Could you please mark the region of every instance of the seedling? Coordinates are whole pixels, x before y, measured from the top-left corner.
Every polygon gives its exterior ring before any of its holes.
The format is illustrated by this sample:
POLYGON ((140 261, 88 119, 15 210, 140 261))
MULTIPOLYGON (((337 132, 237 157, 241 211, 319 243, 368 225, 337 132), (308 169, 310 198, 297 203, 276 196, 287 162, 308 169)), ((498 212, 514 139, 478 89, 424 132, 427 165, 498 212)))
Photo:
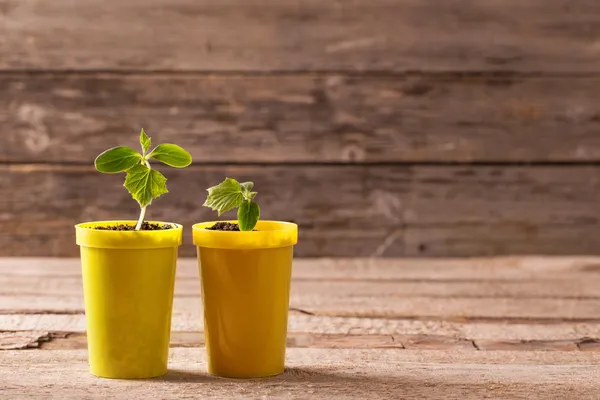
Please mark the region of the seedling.
POLYGON ((253 182, 248 182, 240 183, 234 179, 230 178, 226 178, 222 183, 207 189, 208 195, 206 200, 203 206, 210 207, 213 211, 217 211, 219 216, 223 213, 236 208, 238 209, 238 223, 241 231, 252 231, 258 222, 260 215, 260 207, 253 200, 257 193, 252 191, 254 185, 253 182))
POLYGON ((151 151, 147 151, 151 148, 151 140, 142 129, 140 134, 141 154, 130 147, 120 146, 109 149, 100 154, 95 160, 95 167, 99 172, 109 174, 126 172, 125 187, 139 204, 141 209, 139 219, 134 230, 140 230, 143 223, 147 207, 151 204, 152 200, 168 192, 166 185, 166 177, 158 171, 151 168, 149 160, 154 159, 176 168, 184 168, 191 164, 192 158, 188 152, 179 146, 172 144, 160 144, 151 151))

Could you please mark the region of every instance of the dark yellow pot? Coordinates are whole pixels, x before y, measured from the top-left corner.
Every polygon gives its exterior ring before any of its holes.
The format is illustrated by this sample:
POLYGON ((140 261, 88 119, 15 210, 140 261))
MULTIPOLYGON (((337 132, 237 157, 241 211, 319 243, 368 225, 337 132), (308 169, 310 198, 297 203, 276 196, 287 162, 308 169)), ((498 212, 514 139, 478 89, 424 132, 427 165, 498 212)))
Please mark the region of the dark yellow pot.
POLYGON ((297 241, 297 224, 272 221, 259 221, 254 232, 211 231, 203 228, 212 226, 214 221, 193 225, 193 238, 198 250, 204 308, 204 328, 208 359, 208 372, 214 375, 237 378, 252 378, 276 375, 284 371, 285 353, 293 248, 297 241))

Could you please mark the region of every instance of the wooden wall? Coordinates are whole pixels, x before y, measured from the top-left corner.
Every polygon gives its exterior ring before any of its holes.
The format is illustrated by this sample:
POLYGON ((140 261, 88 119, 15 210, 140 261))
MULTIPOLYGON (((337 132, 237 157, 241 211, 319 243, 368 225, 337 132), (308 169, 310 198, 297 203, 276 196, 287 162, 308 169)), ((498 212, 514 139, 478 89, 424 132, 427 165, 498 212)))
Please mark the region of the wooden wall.
MULTIPOLYGON (((72 224, 81 221, 136 217, 138 207, 121 186, 124 177, 96 174, 91 163, 100 151, 116 144, 136 146, 136 135, 143 126, 156 142, 175 142, 191 150, 195 164, 186 170, 164 170, 171 193, 156 201, 149 210, 149 218, 187 224, 216 217, 202 205, 206 188, 227 176, 255 180, 264 219, 294 220, 302 226, 298 256, 455 256, 542 253, 553 254, 600 253, 600 2, 596 0, 302 0, 209 0, 0 0, 0 255, 77 256, 72 224)), ((181 253, 192 256, 195 250, 188 244, 181 253)))

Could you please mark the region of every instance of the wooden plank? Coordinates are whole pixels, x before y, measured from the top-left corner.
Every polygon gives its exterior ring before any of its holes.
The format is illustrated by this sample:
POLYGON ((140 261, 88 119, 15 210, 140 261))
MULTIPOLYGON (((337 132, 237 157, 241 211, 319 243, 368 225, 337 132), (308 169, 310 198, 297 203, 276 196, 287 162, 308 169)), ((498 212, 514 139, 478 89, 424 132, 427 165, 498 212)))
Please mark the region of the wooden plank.
MULTIPOLYGON (((599 283, 598 267, 600 258, 590 257, 500 257, 488 259, 308 259, 298 258, 294 260, 292 293, 310 296, 326 293, 333 297, 368 296, 400 300, 413 297, 458 298, 577 299, 588 300, 600 298, 597 289, 599 283)), ((82 298, 80 259, 4 258, 0 260, 0 296, 57 296, 82 298)), ((175 287, 175 297, 197 297, 200 292, 200 283, 196 259, 179 259, 175 287)))
POLYGON ((443 350, 466 351, 474 351, 478 349, 473 341, 466 339, 453 337, 439 336, 440 335, 432 336, 419 335, 421 336, 394 335, 394 341, 397 342, 402 343, 403 347, 410 350, 420 349, 425 350, 443 350))
MULTIPOLYGON (((355 335, 298 333, 290 332, 287 337, 287 348, 344 348, 367 349, 379 348, 394 349, 403 349, 404 347, 400 340, 391 335, 355 335)), ((42 344, 41 348, 45 350, 87 349, 87 338, 85 333, 63 333, 47 335, 49 339, 42 344)), ((171 332, 170 347, 205 347, 204 332, 171 332)), ((441 343, 439 337, 415 336, 407 340, 418 341, 419 348, 425 349, 432 345, 437 345, 441 349, 452 349, 456 347, 453 342, 447 341, 446 346, 441 343)), ((34 332, 7 332, 12 337, 23 338, 29 336, 34 336, 34 332)), ((5 348, 0 341, 0 350, 21 349, 28 347, 5 348)))
POLYGON ((492 350, 521 351, 574 351, 578 350, 578 342, 566 340, 544 341, 501 341, 479 340, 474 343, 478 350, 488 351, 492 350))
MULTIPOLYGON (((600 299, 563 299, 545 298, 541 299, 509 298, 449 298, 413 297, 409 299, 393 296, 362 296, 345 293, 337 295, 326 292, 322 293, 314 291, 304 294, 292 289, 289 308, 312 315, 340 317, 379 318, 403 319, 407 318, 465 320, 494 320, 513 319, 520 320, 563 321, 600 322, 598 315, 600 299)), ((83 297, 47 296, 29 295, 0 295, 0 314, 42 314, 46 313, 57 314, 83 313, 83 297)), ((201 320, 203 316, 198 294, 194 297, 175 297, 173 313, 174 317, 188 315, 201 320)))
MULTIPOLYGON (((185 242, 190 243, 191 223, 216 219, 214 213, 201 205, 208 187, 228 176, 255 181, 259 193, 263 219, 293 220, 300 225, 300 240, 296 250, 296 256, 446 256, 548 253, 553 254, 597 254, 599 249, 593 238, 600 234, 598 192, 600 188, 600 166, 515 166, 504 168, 485 166, 358 166, 197 166, 181 170, 165 170, 172 193, 155 202, 147 215, 148 219, 176 221, 185 225, 185 242)), ((0 165, 0 186, 12 189, 0 198, 0 210, 3 226, 0 236, 0 255, 75 256, 79 253, 74 243, 74 222, 137 217, 137 205, 122 187, 122 177, 102 175, 85 166, 0 165)), ((188 244, 181 249, 181 255, 195 255, 195 249, 188 244)))
POLYGON ((590 338, 586 338, 578 342, 578 348, 582 351, 591 352, 589 351, 596 352, 600 351, 600 339, 590 338))
POLYGON ((464 0, 432 1, 360 0, 349 2, 304 1, 300 4, 292 1, 266 0, 193 1, 189 0, 130 0, 126 4, 113 1, 90 0, 85 2, 26 0, 2 0, 0 4, 3 32, 0 48, 0 68, 8 69, 157 70, 253 71, 341 70, 432 71, 470 71, 491 70, 572 72, 597 72, 600 65, 595 41, 600 33, 598 26, 600 7, 595 0, 580 0, 575 3, 562 0, 532 0, 525 2, 514 0, 475 2, 464 0))
MULTIPOLYGON (((292 271, 294 282, 330 280, 340 282, 366 282, 378 281, 446 283, 475 282, 484 283, 521 283, 525 284, 537 281, 551 284, 557 281, 567 281, 581 279, 594 281, 600 272, 600 256, 505 256, 504 257, 466 258, 321 258, 294 258, 292 271)), ((5 279, 19 279, 23 277, 33 283, 38 278, 57 278, 63 278, 65 282, 81 277, 79 258, 37 258, 33 257, 5 258, 0 257, 0 278, 5 279)), ((179 258, 177 266, 177 283, 189 280, 193 283, 199 276, 196 258, 179 258)))
POLYGON ((25 349, 38 348, 42 343, 50 341, 52 338, 48 332, 36 331, 24 331, 18 332, 0 331, 0 350, 12 350, 25 349))
POLYGON ((0 162, 73 162, 91 164, 96 155, 111 145, 129 145, 138 149, 136 132, 143 126, 156 143, 171 142, 180 144, 191 152, 196 162, 320 163, 325 162, 537 162, 600 161, 600 137, 597 133, 600 109, 596 88, 600 86, 600 78, 582 78, 390 76, 356 76, 339 74, 255 76, 153 74, 149 75, 81 74, 0 74, 0 133, 0 162))
MULTIPOLYGON (((443 336, 473 340, 515 341, 540 341, 569 340, 578 341, 588 338, 600 338, 600 322, 580 322, 558 321, 551 323, 532 320, 515 323, 509 320, 482 321, 452 320, 367 318, 312 316, 290 311, 288 327, 289 332, 330 334, 381 335, 412 335, 443 336)), ((6 331, 22 331, 85 332, 85 318, 83 314, 47 314, 0 314, 0 326, 6 331)), ((184 314, 173 315, 172 331, 199 331, 203 329, 203 323, 196 315, 184 314)))
POLYGON ((376 348, 389 349, 404 349, 404 345, 392 335, 346 335, 322 334, 290 333, 288 336, 287 347, 333 348, 334 349, 353 348, 357 349, 361 348, 368 349, 376 348))
MULTIPOLYGON (((600 323, 591 321, 568 321, 555 317, 566 313, 589 313, 581 316, 592 317, 596 297, 582 298, 584 307, 578 310, 578 289, 581 281, 589 281, 592 286, 597 285, 599 257, 498 257, 485 259, 295 259, 292 306, 304 307, 301 312, 293 308, 290 313, 290 332, 305 332, 340 335, 400 335, 443 336, 451 339, 486 340, 499 347, 504 342, 536 342, 535 346, 551 346, 550 342, 565 340, 577 341, 587 338, 600 338, 600 323), (353 310, 376 312, 387 309, 433 311, 438 313, 437 319, 425 313, 408 319, 391 318, 339 317, 305 314, 319 302, 325 307, 350 309, 355 302, 362 303, 353 310), (499 314, 466 318, 460 307, 470 312, 478 311, 472 304, 485 308, 504 292, 505 287, 516 296, 514 301, 500 297, 490 309, 499 314), (557 290, 554 294, 546 293, 533 307, 523 306, 524 310, 543 312, 546 318, 534 318, 519 310, 519 305, 527 304, 540 288, 546 286, 557 290), (491 293, 483 303, 461 291, 465 284, 464 290, 475 290, 479 284, 491 293), (425 293, 403 293, 399 290, 409 283, 426 289, 425 293), (458 316, 442 314, 453 308, 462 313, 458 316), (452 302, 440 306, 447 294, 452 302), (439 297, 433 296, 435 287, 440 289, 439 297), (529 295, 521 290, 533 289, 529 295), (549 311, 557 306, 557 314, 549 311), (326 292, 329 298, 320 300, 326 292), (423 294, 434 298, 429 301, 423 294), (556 286, 561 281, 565 286, 556 286)), ((0 305, 8 314, 0 315, 0 326, 6 330, 83 332, 85 328, 78 259, 26 259, 0 258, 0 286, 4 292, 0 305), (29 307, 24 315, 9 309, 9 303, 14 307, 29 307), (62 307, 50 310, 47 306, 62 307)), ((195 259, 180 259, 176 282, 176 310, 173 320, 173 331, 192 331, 202 329, 200 310, 201 305, 193 302, 199 295, 197 266, 195 259)))
MULTIPOLYGON (((549 282, 556 280, 569 280, 581 278, 593 280, 600 271, 600 258, 596 256, 498 256, 494 257, 444 258, 318 258, 311 259, 294 258, 293 278, 297 280, 310 280, 329 279, 339 281, 389 281, 440 282, 492 282, 496 283, 507 282, 527 283, 532 281, 549 282)), ((18 259, 10 258, 0 262, 0 270, 3 274, 14 273, 18 270, 26 273, 43 274, 46 269, 43 264, 49 259, 18 259)), ((178 273, 183 277, 194 277, 198 275, 194 259, 180 259, 179 263, 181 267, 178 273)), ((76 268, 76 261, 72 259, 70 267, 62 260, 53 264, 53 270, 62 270, 58 267, 59 263, 64 271, 76 268)))
MULTIPOLYGON (((382 360, 392 363, 394 367, 414 364, 449 364, 495 365, 514 366, 520 365, 527 366, 577 366, 597 366, 600 359, 600 354, 581 352, 507 351, 486 351, 452 352, 428 350, 401 351, 401 349, 331 349, 316 348, 291 348, 288 353, 288 368, 292 369, 291 360, 299 358, 305 359, 318 354, 323 355, 323 362, 334 361, 331 366, 337 366, 345 360, 363 356, 365 362, 372 362, 378 354, 382 360)), ((22 351, 16 350, 0 352, 7 362, 15 359, 30 360, 38 359, 41 363, 53 362, 58 364, 66 357, 72 358, 78 366, 80 361, 87 362, 87 356, 84 351, 69 351, 65 350, 49 351, 36 350, 32 351, 22 351)), ((172 360, 171 370, 178 369, 174 366, 185 358, 189 356, 188 361, 195 363, 201 369, 207 359, 203 349, 193 348, 172 348, 169 355, 172 360)), ((85 371, 86 365, 81 366, 85 371)), ((318 363, 311 366, 317 367, 318 363)))
MULTIPOLYGON (((598 288, 600 284, 600 276, 588 274, 578 277, 570 277, 563 279, 543 279, 520 282, 516 280, 508 281, 484 281, 476 278, 471 281, 411 281, 396 280, 390 281, 344 281, 325 279, 295 279, 293 285, 293 292, 305 295, 317 295, 326 293, 333 297, 349 297, 353 296, 370 297, 399 301, 410 301, 415 297, 439 299, 449 298, 494 299, 511 298, 527 300, 532 299, 578 299, 587 300, 600 299, 598 288)), ((36 296, 40 297, 55 296, 82 296, 82 285, 80 277, 43 277, 35 278, 16 275, 4 276, 0 274, 0 296, 36 296)), ((175 285, 175 297, 197 297, 200 293, 200 283, 198 278, 178 276, 175 285)), ((79 274, 79 265, 76 266, 75 274, 79 274)))
MULTIPOLYGON (((287 336, 287 348, 320 348, 343 349, 374 349, 379 348, 386 349, 476 351, 577 351, 599 351, 598 340, 586 338, 578 340, 537 340, 533 341, 517 340, 475 340, 437 335, 386 335, 322 334, 289 332, 287 336)), ((22 331, 20 332, 4 332, 5 337, 22 339, 16 347, 5 346, 4 341, 0 346, 0 350, 23 349, 34 347, 39 347, 44 350, 87 349, 87 338, 85 333, 43 333, 22 331), (34 337, 33 346, 31 346, 31 338, 25 345, 25 339, 34 337)), ((171 332, 171 340, 170 347, 205 347, 204 332, 178 332, 171 332)), ((16 342, 9 340, 9 344, 16 342)))
POLYGON ((207 375, 205 354, 197 349, 182 348, 171 350, 170 374, 165 377, 143 382, 134 380, 102 380, 88 374, 85 350, 5 352, 0 360, 0 385, 4 388, 3 395, 11 398, 27 396, 47 397, 51 394, 67 398, 121 395, 126 392, 129 399, 188 396, 201 390, 203 397, 266 397, 305 398, 312 395, 329 398, 342 397, 421 398, 458 397, 468 399, 478 399, 484 397, 512 398, 516 397, 567 398, 592 398, 598 393, 600 370, 597 353, 579 352, 470 352, 367 350, 345 349, 288 349, 287 372, 281 376, 268 379, 248 381, 244 385, 237 381, 214 378, 207 375), (23 369, 15 369, 13 365, 28 365, 23 369))
MULTIPOLYGON (((553 267, 549 261, 548 268, 538 267, 537 276, 544 277, 538 281, 530 272, 531 268, 520 268, 521 276, 514 276, 512 281, 483 281, 475 277, 470 281, 456 281, 436 282, 435 277, 419 282, 389 281, 385 279, 364 281, 343 281, 327 277, 327 270, 335 269, 342 270, 335 263, 323 264, 320 272, 321 278, 311 279, 299 279, 296 272, 292 285, 290 308, 311 315, 375 318, 465 319, 470 320, 505 319, 520 319, 558 321, 596 321, 600 298, 593 293, 599 283, 597 273, 589 273, 589 266, 571 270, 571 275, 553 276, 545 272, 551 272, 553 267), (584 282, 589 283, 588 290, 589 296, 583 296, 575 290, 584 282), (418 293, 403 292, 416 285, 418 293), (530 281, 522 281, 526 276, 530 281), (483 291, 477 292, 479 286, 483 291)), ((62 269, 70 269, 73 275, 56 277, 17 275, 0 275, 0 314, 56 314, 83 313, 83 297, 78 259, 63 260, 62 269)), ((187 260, 179 269, 176 280, 174 316, 188 315, 201 321, 199 278, 194 260, 187 260)), ((487 272, 475 264, 471 266, 472 276, 487 272)), ((15 269, 15 265, 8 258, 1 263, 7 269, 15 269)), ((347 261, 343 264, 351 271, 356 269, 356 262, 347 261)), ((40 262, 37 268, 41 271, 47 268, 40 262)))

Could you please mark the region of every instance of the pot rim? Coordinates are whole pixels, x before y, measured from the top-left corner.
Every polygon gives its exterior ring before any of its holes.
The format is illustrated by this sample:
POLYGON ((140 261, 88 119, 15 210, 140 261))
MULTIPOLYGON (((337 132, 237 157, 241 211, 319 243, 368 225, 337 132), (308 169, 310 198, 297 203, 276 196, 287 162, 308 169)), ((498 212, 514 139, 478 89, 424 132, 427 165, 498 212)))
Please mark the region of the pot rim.
POLYGON ((182 245, 183 226, 175 223, 159 221, 146 221, 150 223, 167 224, 175 226, 175 228, 166 230, 144 231, 121 231, 101 230, 91 229, 95 226, 104 225, 131 224, 136 224, 137 220, 108 220, 104 221, 98 221, 86 222, 75 225, 76 233, 76 242, 79 246, 99 248, 118 249, 150 249, 176 247, 182 245))
POLYGON ((228 220, 226 221, 210 221, 197 223, 192 226, 194 244, 199 247, 225 249, 254 249, 275 248, 292 246, 296 244, 298 239, 298 225, 294 223, 282 221, 262 220, 258 221, 256 227, 257 231, 219 231, 205 229, 219 222, 239 223, 237 220, 228 220))

